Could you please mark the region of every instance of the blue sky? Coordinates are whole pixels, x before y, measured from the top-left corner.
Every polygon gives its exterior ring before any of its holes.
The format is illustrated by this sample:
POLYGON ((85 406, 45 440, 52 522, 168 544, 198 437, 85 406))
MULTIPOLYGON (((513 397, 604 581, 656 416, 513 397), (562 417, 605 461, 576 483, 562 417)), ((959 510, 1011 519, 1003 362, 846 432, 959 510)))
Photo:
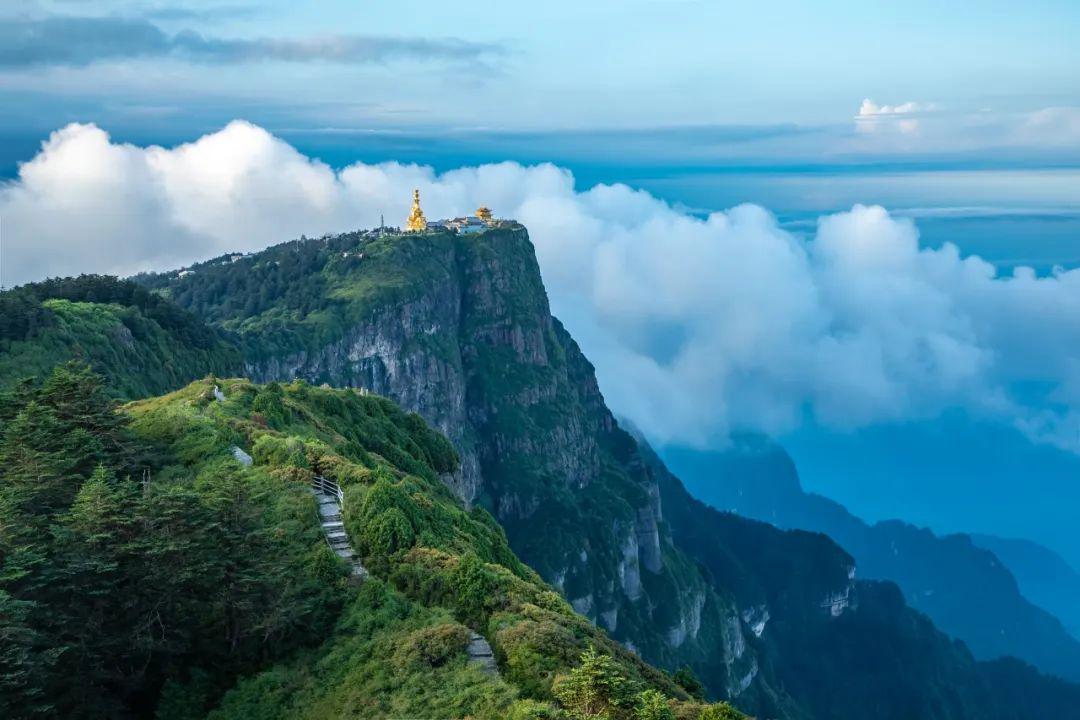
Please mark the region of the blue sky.
POLYGON ((402 1, 384 4, 337 0, 316 3, 137 2, 133 0, 23 0, 0 10, 7 51, 0 51, 0 88, 10 99, 0 113, 0 133, 49 130, 72 119, 93 120, 114 131, 191 137, 242 116, 274 131, 369 132, 374 129, 418 132, 481 132, 730 127, 734 139, 708 137, 705 155, 760 160, 762 155, 807 159, 934 153, 963 154, 993 148, 995 155, 1012 160, 1053 159, 1060 146, 1053 137, 1029 137, 1019 128, 1039 110, 1080 106, 1078 85, 1080 6, 1066 0, 1029 2, 796 2, 725 3, 689 0, 518 3, 402 1), (920 126, 919 133, 892 133, 894 117, 878 116, 878 131, 852 138, 853 120, 866 97, 880 108, 911 107, 903 115, 920 126))
MULTIPOLYGON (((673 227, 749 201, 773 212, 777 227, 799 239, 814 236, 820 215, 848 211, 857 203, 885 205, 896 222, 915 221, 922 249, 955 244, 961 255, 979 255, 1007 276, 1017 265, 1031 265, 1041 278, 1054 278, 1054 267, 1080 268, 1080 2, 1065 0, 1026 2, 715 2, 683 0, 518 3, 325 0, 319 3, 98 0, 20 0, 0 7, 0 179, 0 209, 9 208, 4 230, 33 244, 60 223, 55 209, 77 207, 72 227, 86 229, 86 213, 101 204, 102 162, 134 198, 113 210, 126 241, 140 227, 164 246, 140 248, 144 256, 176 264, 221 250, 264 246, 287 237, 240 235, 270 212, 257 206, 260 196, 298 203, 295 216, 326 230, 318 213, 278 186, 253 183, 249 205, 176 228, 162 208, 198 215, 205 202, 184 206, 186 195, 229 173, 228 163, 206 153, 235 144, 273 180, 280 166, 308 178, 311 158, 338 169, 360 163, 404 162, 430 166, 437 172, 509 160, 528 165, 549 162, 572 171, 575 187, 559 199, 593 213, 598 195, 585 192, 598 183, 623 183, 652 194, 646 211, 673 227), (218 137, 171 151, 170 180, 185 191, 165 197, 143 192, 156 166, 147 145, 175 146, 218 137), (39 156, 35 178, 18 177, 19 166, 37 156, 49 134, 72 123, 93 123, 110 134, 111 142, 82 125, 39 156), (85 207, 60 202, 78 194, 64 183, 90 168, 85 207), (296 150, 285 150, 248 127, 220 130, 236 119, 248 120, 296 150), (11 211, 26 223, 25 232, 11 227, 11 211), (62 147, 90 148, 86 155, 57 152, 62 147)), ((841 429, 814 421, 776 431, 795 456, 808 487, 836 498, 871 520, 898 515, 942 529, 1032 536, 1080 560, 1080 539, 1062 508, 1080 504, 1080 453, 1031 439, 1000 412, 988 418, 973 394, 955 407, 841 429)), ((701 327, 709 313, 643 320, 603 314, 576 319, 542 240, 540 257, 555 305, 598 365, 602 389, 619 406, 619 354, 609 355, 604 320, 621 332, 718 339, 701 327)), ((343 213, 382 209, 354 202, 345 176, 322 179, 343 213)), ((758 421, 782 392, 751 400, 724 391, 758 421)), ((411 170, 408 178, 439 192, 454 182, 411 170)), ((1054 372, 1040 378, 1070 394, 1080 382, 1054 372)), ((1058 396, 1044 409, 1068 414, 1080 399, 1058 396)), ((522 174, 546 193, 547 171, 533 169, 522 174)), ((673 351, 652 347, 636 359, 664 361, 673 351)), ((1054 331, 1042 335, 1049 356, 1061 355, 1054 331)), ((40 251, 32 274, 72 271, 42 264, 40 251)), ((772 221, 757 220, 755 232, 772 238, 772 221)), ((82 258, 76 246, 49 257, 82 258)), ((293 227, 291 216, 259 227, 293 227)), ((627 228, 605 215, 615 237, 627 228)), ((1005 380, 1024 382, 1023 367, 1005 380)))

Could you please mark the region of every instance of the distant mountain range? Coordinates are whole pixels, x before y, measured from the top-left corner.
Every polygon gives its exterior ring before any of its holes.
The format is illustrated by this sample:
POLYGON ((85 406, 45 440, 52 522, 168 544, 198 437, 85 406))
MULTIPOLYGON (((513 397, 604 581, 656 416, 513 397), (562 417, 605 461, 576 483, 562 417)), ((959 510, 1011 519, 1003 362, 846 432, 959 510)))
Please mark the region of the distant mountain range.
POLYGON ((1037 543, 1028 540, 1003 538, 981 534, 970 534, 971 540, 977 545, 994 553, 1014 575, 1024 596, 1038 606, 1048 610, 1060 620, 1074 637, 1080 638, 1080 573, 1055 552, 1037 543))
POLYGON ((1062 625, 1066 619, 1074 625, 1080 608, 1080 578, 1060 557, 1034 543, 955 534, 941 536, 898 520, 869 524, 851 514, 839 503, 803 490, 792 458, 778 445, 758 436, 741 436, 725 451, 701 451, 684 448, 667 448, 662 454, 666 463, 685 483, 692 494, 714 507, 769 522, 781 527, 811 530, 829 535, 854 556, 860 577, 896 581, 910 605, 928 614, 940 628, 965 641, 978 658, 989 659, 1010 655, 1021 658, 1051 673, 1080 680, 1080 641, 1062 625))

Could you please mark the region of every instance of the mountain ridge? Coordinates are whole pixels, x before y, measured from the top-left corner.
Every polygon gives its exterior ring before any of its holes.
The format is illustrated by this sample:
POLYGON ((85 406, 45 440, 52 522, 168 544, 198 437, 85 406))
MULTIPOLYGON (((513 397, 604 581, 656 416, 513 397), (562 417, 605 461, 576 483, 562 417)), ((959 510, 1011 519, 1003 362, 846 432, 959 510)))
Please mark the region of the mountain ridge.
POLYGON ((978 658, 988 660, 1007 655, 1019 657, 1045 670, 1074 681, 1080 679, 1080 644, 1052 614, 1028 601, 1008 566, 962 532, 939 536, 928 530, 897 520, 866 523, 832 500, 803 490, 793 461, 779 445, 754 437, 742 437, 728 451, 706 452, 682 448, 668 448, 661 454, 697 497, 713 506, 789 528, 799 528, 826 533, 856 557, 862 577, 897 581, 910 605, 927 613, 943 630, 966 641, 978 658))

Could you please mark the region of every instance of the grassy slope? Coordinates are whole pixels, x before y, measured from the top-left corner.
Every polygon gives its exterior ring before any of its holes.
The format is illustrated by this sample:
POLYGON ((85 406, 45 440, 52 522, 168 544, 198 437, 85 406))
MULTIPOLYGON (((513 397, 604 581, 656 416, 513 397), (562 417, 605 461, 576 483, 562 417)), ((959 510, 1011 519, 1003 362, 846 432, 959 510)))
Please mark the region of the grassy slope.
MULTIPOLYGON (((511 552, 501 529, 484 510, 465 511, 437 477, 457 462, 447 440, 387 400, 350 391, 323 389, 301 383, 260 387, 243 380, 204 380, 164 397, 128 404, 134 428, 143 437, 165 444, 169 453, 194 470, 209 462, 220 462, 234 444, 246 449, 256 458, 248 474, 278 480, 280 489, 295 494, 317 472, 336 479, 346 491, 345 515, 353 545, 375 577, 359 588, 338 579, 335 588, 345 609, 325 643, 240 682, 212 715, 214 719, 324 717, 503 717, 548 703, 552 678, 574 665, 583 649, 592 644, 613 656, 627 676, 684 701, 686 696, 667 676, 642 663, 578 615, 511 552), (499 660, 502 678, 486 676, 468 664, 464 650, 467 626, 487 636, 499 660), (215 381, 225 390, 226 402, 211 399, 215 381)), ((681 715, 695 718, 699 708, 691 703, 676 703, 681 715)), ((314 501, 310 501, 310 523, 317 528, 314 501)))

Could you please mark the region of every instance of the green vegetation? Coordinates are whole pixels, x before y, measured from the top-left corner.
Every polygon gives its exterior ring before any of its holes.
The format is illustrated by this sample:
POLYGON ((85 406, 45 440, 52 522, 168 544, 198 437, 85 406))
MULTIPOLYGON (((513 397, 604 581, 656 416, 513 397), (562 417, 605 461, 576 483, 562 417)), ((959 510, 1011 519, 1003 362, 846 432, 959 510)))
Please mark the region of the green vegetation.
POLYGON ((210 323, 236 334, 242 342, 245 358, 252 362, 320 348, 340 338, 347 330, 370 318, 373 310, 422 295, 452 268, 455 236, 449 232, 369 238, 357 233, 285 243, 233 262, 228 255, 192 266, 190 274, 139 275, 133 280, 168 297, 210 323))
POLYGON ((198 463, 183 462, 176 448, 152 443, 108 400, 100 378, 79 365, 58 368, 39 388, 22 387, 3 398, 0 452, 0 636, 6 638, 0 660, 0 715, 7 717, 100 717, 150 716, 165 679, 191 685, 191 692, 209 699, 226 689, 232 677, 311 640, 330 625, 340 606, 344 573, 336 564, 311 517, 311 497, 288 479, 263 470, 245 470, 218 451, 225 437, 207 432, 196 441, 203 453, 198 463))
POLYGON ((579 616, 512 553, 498 524, 483 509, 465 510, 438 478, 458 462, 447 440, 384 398, 299 384, 258 386, 244 380, 205 379, 169 395, 130 403, 117 411, 98 376, 81 364, 58 367, 41 386, 22 385, 0 397, 0 638, 0 714, 6 717, 65 717, 250 718, 397 717, 570 718, 575 679, 598 661, 636 693, 631 713, 656 711, 666 705, 695 720, 704 709, 666 675, 646 665, 579 616), (373 577, 358 586, 323 538, 309 481, 319 473, 343 485, 347 528, 373 577), (500 675, 488 675, 464 653, 471 628, 487 636, 499 661, 500 675), (232 457, 233 446, 248 449, 256 462, 247 468, 232 457), (226 400, 214 400, 215 384, 226 400))
POLYGON ((81 276, 23 286, 0 294, 0 387, 10 387, 24 377, 44 377, 56 364, 72 359, 84 360, 107 379, 110 394, 123 398, 144 397, 174 389, 208 373, 233 374, 242 366, 240 354, 220 332, 209 328, 189 313, 134 283, 101 276, 81 276))

